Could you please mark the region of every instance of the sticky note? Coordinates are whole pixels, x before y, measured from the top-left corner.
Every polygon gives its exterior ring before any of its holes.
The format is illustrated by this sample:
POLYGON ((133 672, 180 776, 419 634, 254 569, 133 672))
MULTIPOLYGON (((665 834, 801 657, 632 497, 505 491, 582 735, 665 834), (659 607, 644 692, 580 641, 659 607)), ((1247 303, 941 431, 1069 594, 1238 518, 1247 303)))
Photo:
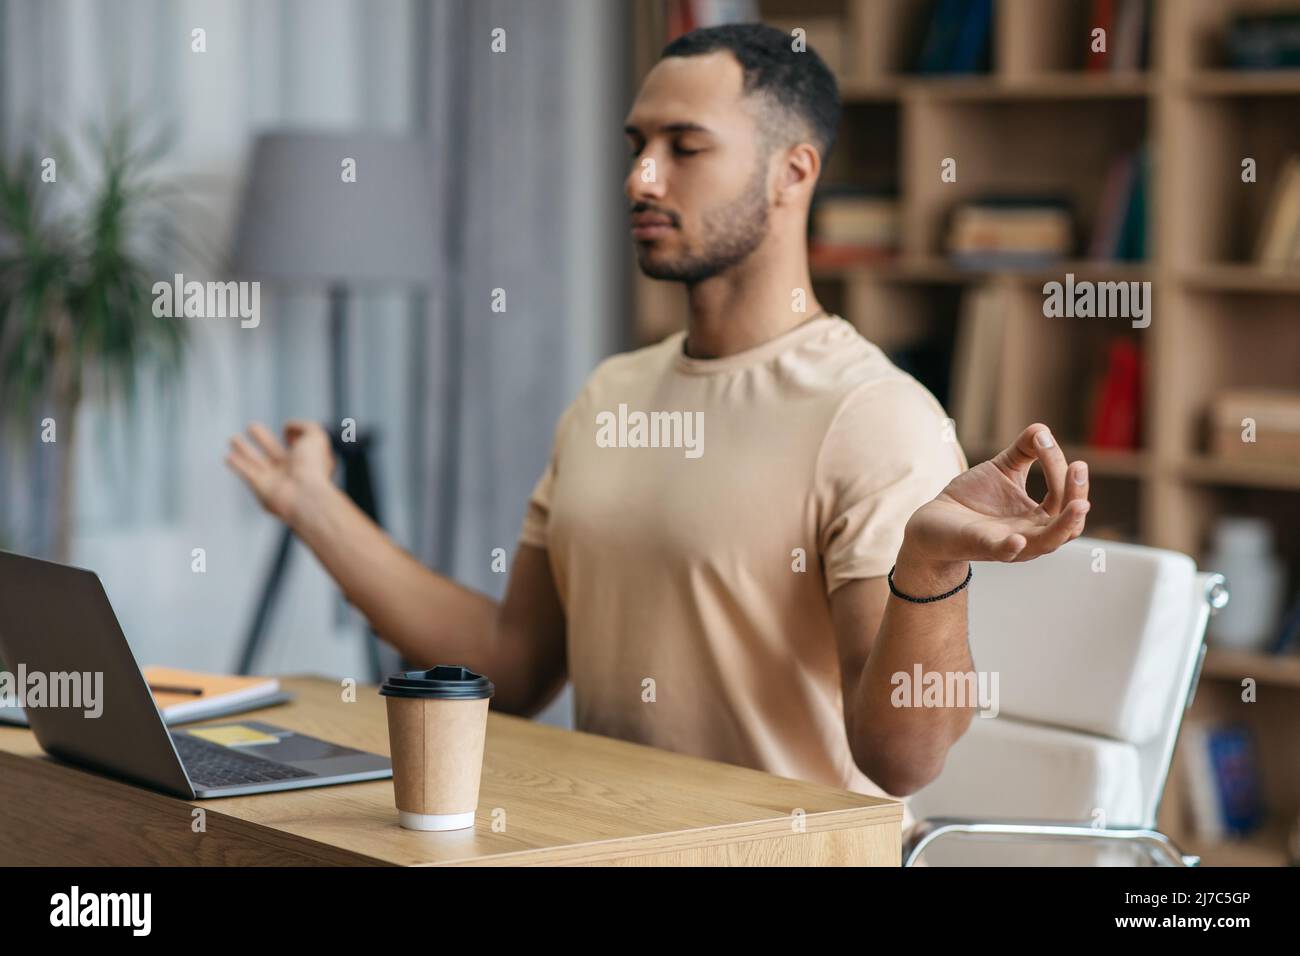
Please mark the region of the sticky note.
POLYGON ((244 725, 233 724, 210 727, 198 728, 187 731, 192 735, 225 746, 239 746, 277 743, 280 738, 244 725))

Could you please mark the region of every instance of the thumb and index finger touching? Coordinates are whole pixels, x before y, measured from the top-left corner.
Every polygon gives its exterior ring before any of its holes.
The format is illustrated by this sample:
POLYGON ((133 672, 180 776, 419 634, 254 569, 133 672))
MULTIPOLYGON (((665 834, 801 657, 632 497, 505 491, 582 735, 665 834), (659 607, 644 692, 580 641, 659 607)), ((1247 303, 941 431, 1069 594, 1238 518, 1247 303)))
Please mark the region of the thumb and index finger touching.
POLYGON ((1014 475, 1023 487, 1032 464, 1037 461, 1042 467, 1047 487, 1047 493, 1040 505, 1053 518, 1067 510, 1085 514, 1088 507, 1088 468, 1084 461, 1069 462, 1047 425, 1036 422, 1026 427, 1014 442, 1001 451, 994 460, 1004 471, 1014 475), (1082 501, 1082 505, 1072 505, 1076 501, 1082 501))

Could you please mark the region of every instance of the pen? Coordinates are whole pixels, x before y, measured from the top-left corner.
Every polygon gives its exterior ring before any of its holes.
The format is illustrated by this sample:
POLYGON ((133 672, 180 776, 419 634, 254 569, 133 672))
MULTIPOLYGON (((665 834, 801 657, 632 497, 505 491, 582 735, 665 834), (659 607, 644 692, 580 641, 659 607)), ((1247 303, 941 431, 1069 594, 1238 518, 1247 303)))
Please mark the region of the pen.
POLYGON ((168 693, 195 696, 201 696, 203 692, 202 688, 186 687, 163 685, 156 685, 150 684, 149 687, 152 692, 159 693, 168 693))

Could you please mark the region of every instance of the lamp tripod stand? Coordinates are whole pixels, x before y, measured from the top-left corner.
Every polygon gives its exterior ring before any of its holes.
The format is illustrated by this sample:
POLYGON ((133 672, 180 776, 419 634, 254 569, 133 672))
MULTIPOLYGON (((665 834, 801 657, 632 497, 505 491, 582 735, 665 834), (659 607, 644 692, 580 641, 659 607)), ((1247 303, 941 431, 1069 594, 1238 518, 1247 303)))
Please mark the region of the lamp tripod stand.
MULTIPOLYGON (((354 440, 344 441, 342 422, 346 416, 347 394, 347 293, 344 285, 335 283, 329 287, 329 323, 332 409, 333 420, 325 429, 331 438, 332 449, 342 463, 342 489, 353 502, 377 524, 381 524, 379 503, 371 463, 371 451, 378 438, 371 432, 358 430, 354 440)), ((280 594, 291 551, 293 533, 287 526, 283 531, 271 565, 267 571, 252 621, 241 651, 237 673, 244 675, 251 673, 259 652, 263 648, 271 612, 280 594)), ((367 625, 365 653, 372 683, 382 679, 378 636, 367 625)))

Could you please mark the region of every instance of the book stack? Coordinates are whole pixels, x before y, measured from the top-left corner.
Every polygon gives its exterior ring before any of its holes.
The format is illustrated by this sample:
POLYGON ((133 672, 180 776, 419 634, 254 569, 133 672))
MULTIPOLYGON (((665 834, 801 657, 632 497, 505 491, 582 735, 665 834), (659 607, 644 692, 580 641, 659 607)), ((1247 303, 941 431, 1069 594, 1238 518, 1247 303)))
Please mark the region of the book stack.
POLYGON ((987 269, 1008 268, 1031 268, 1049 265, 1071 254, 1074 247, 1074 221, 1067 202, 1059 199, 1041 199, 1021 197, 991 197, 962 204, 954 210, 949 228, 947 249, 954 262, 963 267, 987 269))
POLYGON ((875 261, 895 255, 899 245, 899 204, 896 198, 888 195, 839 191, 820 196, 814 209, 810 255, 814 268, 831 268, 858 263, 875 261))
POLYGON ((937 0, 916 66, 916 72, 924 74, 965 74, 987 72, 990 66, 990 42, 993 12, 993 0, 937 0))
POLYGON ((1219 393, 1213 401, 1210 412, 1210 451, 1216 456, 1233 460, 1267 461, 1280 464, 1300 464, 1300 390, 1254 388, 1227 390, 1219 393), (1249 425, 1242 422, 1253 422, 1255 440, 1251 442, 1242 438, 1249 425))
POLYGON ((1286 69, 1300 67, 1300 9, 1273 13, 1256 13, 1240 14, 1234 17, 1228 29, 1227 42, 1228 62, 1237 69, 1286 69))
POLYGON ((1147 258, 1147 200, 1149 193, 1149 165, 1146 149, 1140 149, 1117 158, 1109 170, 1087 255, 1095 259, 1126 261, 1141 261, 1147 258))
POLYGON ((1255 254, 1256 261, 1262 268, 1276 270, 1289 270, 1300 269, 1300 156, 1292 156, 1284 165, 1270 200, 1269 210, 1259 236, 1255 254))
POLYGON ((1085 66, 1088 72, 1135 72, 1144 69, 1148 61, 1150 12, 1149 0, 1093 0, 1089 16, 1089 51, 1085 66), (1091 39, 1091 31, 1099 28, 1105 30, 1105 50, 1096 49, 1091 39))

